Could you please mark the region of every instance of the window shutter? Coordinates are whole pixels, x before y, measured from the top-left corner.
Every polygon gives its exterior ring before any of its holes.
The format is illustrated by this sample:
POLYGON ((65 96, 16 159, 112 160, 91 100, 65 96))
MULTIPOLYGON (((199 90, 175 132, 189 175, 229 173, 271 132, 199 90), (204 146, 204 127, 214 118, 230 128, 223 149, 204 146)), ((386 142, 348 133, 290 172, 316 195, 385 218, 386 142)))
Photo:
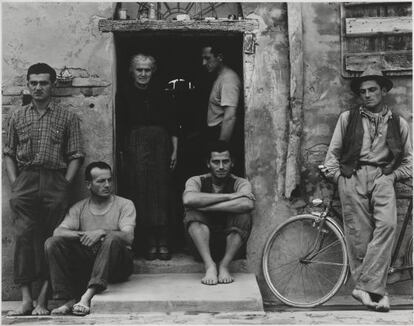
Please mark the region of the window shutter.
POLYGON ((341 48, 342 72, 344 77, 354 77, 358 75, 369 66, 375 64, 379 66, 387 76, 412 75, 412 6, 411 2, 390 2, 386 3, 366 2, 341 3, 341 48))

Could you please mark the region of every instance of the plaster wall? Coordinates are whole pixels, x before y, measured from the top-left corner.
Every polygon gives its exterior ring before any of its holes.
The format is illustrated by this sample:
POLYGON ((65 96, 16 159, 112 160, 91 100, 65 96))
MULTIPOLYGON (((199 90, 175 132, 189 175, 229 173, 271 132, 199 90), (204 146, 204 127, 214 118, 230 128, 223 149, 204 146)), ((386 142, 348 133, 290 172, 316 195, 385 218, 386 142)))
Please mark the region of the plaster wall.
MULTIPOLYGON (((59 72, 66 66, 74 76, 73 87, 57 87, 54 100, 67 109, 77 113, 81 120, 81 124, 87 156, 83 166, 94 160, 103 160, 112 164, 113 141, 112 112, 112 70, 114 59, 114 47, 111 34, 103 34, 98 31, 98 19, 112 16, 112 3, 2 3, 2 72, 3 136, 9 114, 22 105, 22 92, 25 88, 27 67, 38 62, 46 62, 59 72)), ((3 163, 2 175, 2 300, 18 299, 20 296, 12 280, 13 266, 13 231, 11 225, 11 213, 9 207, 10 187, 3 163)), ((83 168, 73 183, 73 202, 87 195, 83 183, 83 168)))

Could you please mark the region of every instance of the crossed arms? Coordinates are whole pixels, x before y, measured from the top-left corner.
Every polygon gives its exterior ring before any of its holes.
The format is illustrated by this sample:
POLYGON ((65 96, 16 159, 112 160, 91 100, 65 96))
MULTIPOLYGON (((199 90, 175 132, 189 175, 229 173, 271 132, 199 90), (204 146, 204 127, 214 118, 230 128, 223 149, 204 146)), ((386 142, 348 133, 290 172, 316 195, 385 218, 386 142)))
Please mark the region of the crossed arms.
POLYGON ((185 207, 207 212, 220 212, 243 213, 251 211, 254 207, 254 202, 255 198, 252 192, 247 191, 243 191, 225 194, 206 193, 194 191, 185 191, 183 195, 183 203, 185 207))

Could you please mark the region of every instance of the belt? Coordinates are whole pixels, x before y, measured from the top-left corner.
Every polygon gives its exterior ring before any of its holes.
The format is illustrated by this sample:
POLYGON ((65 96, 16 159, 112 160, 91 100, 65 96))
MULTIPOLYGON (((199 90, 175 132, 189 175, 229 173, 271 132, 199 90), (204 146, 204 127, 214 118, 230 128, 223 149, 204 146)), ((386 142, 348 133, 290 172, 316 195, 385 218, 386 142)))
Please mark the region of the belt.
POLYGON ((21 169, 21 171, 43 171, 58 172, 64 174, 66 174, 66 169, 52 169, 46 168, 39 166, 26 166, 21 169))
POLYGON ((359 162, 358 163, 358 167, 365 166, 372 166, 379 167, 383 167, 387 164, 381 164, 373 162, 365 162, 361 161, 359 162))

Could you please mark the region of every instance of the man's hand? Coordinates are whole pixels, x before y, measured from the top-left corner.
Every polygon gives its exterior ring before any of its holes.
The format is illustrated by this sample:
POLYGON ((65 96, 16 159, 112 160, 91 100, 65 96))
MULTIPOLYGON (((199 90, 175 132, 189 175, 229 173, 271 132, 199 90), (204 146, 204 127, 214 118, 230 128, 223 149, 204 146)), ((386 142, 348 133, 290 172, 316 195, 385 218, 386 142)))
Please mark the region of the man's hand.
POLYGON ((328 173, 328 168, 324 165, 318 165, 318 168, 320 171, 321 172, 326 176, 327 171, 328 173))
POLYGON ((106 234, 107 233, 103 230, 96 230, 92 231, 86 231, 77 233, 80 235, 80 241, 82 245, 89 247, 93 246, 96 243, 101 240, 101 238, 105 236, 106 234))
POLYGON ((175 167, 177 162, 177 153, 178 152, 174 151, 173 152, 170 159, 170 169, 173 170, 174 170, 175 167))

